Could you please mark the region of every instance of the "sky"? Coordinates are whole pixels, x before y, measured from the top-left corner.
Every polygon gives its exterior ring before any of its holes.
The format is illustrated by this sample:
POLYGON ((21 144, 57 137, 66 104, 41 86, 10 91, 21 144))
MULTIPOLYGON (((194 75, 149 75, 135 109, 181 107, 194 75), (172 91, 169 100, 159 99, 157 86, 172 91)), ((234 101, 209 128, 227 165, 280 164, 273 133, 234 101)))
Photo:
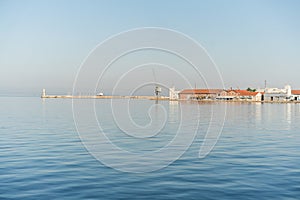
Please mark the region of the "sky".
MULTIPOLYGON (((282 87, 288 83, 294 88, 300 89, 300 79, 298 75, 300 68, 299 54, 300 50, 300 1, 294 0, 212 0, 208 1, 150 0, 109 0, 103 1, 61 0, 37 1, 0 0, 0 96, 21 94, 26 95, 39 95, 44 87, 51 93, 70 93, 77 73, 81 65, 90 53, 97 45, 113 35, 128 30, 145 27, 157 27, 171 29, 185 34, 194 39, 204 47, 218 67, 226 88, 264 87, 265 79, 269 87, 282 87)), ((179 82, 171 81, 177 87, 183 89, 179 82)), ((168 77, 163 72, 161 76, 168 77)), ((202 84, 195 81, 197 86, 202 84)))

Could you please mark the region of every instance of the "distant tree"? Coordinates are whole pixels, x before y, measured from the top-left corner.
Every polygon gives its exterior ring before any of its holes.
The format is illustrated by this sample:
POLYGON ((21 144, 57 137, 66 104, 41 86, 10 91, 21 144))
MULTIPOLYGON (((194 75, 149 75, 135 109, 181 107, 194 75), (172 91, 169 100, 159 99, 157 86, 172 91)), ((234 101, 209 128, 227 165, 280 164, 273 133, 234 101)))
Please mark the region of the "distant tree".
POLYGON ((251 92, 255 92, 256 90, 257 89, 252 89, 249 87, 248 86, 247 91, 251 92))

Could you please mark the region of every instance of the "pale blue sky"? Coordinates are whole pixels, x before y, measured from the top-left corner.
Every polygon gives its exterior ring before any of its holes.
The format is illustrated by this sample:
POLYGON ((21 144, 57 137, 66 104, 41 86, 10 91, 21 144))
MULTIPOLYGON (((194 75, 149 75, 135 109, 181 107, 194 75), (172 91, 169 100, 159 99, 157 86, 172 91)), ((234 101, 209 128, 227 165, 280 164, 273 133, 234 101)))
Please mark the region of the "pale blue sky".
POLYGON ((0 0, 0 90, 1 94, 18 93, 39 94, 42 88, 55 92, 67 92, 71 91, 74 78, 81 63, 88 54, 96 45, 110 36, 129 29, 141 27, 162 27, 176 30, 185 33, 196 40, 205 47, 220 69, 226 87, 263 87, 265 78, 270 86, 280 87, 289 83, 295 88, 300 88, 300 79, 298 74, 300 70, 300 1, 294 0, 279 1, 273 0, 230 0, 190 1, 158 0, 144 1, 140 0, 98 1, 53 1, 26 1, 0 0))

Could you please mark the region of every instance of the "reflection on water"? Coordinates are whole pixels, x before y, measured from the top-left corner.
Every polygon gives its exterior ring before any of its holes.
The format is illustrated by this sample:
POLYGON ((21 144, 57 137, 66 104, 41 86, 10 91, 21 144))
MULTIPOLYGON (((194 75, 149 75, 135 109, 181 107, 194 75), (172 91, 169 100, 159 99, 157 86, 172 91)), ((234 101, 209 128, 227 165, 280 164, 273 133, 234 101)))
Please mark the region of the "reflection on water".
POLYGON ((179 121, 180 112, 179 103, 178 101, 169 101, 169 111, 168 122, 171 123, 175 123, 179 121))
POLYGON ((260 103, 256 103, 254 104, 255 106, 255 120, 257 124, 260 124, 262 120, 262 104, 260 103))
POLYGON ((227 118, 227 122, 235 119, 247 122, 249 126, 254 125, 257 127, 261 127, 265 129, 274 130, 272 129, 283 130, 290 130, 292 125, 296 123, 300 116, 299 112, 300 106, 299 104, 277 104, 255 103, 228 103, 228 110, 226 120, 227 118))
MULTIPOLYGON (((116 199, 120 198, 129 199, 270 199, 298 199, 300 195, 300 156, 300 104, 269 104, 227 103, 227 109, 225 125, 221 136, 212 152, 204 159, 198 159, 198 152, 211 117, 211 109, 217 111, 223 108, 223 103, 213 104, 205 103, 201 104, 182 102, 159 102, 167 111, 168 119, 162 133, 146 142, 132 139, 124 135, 115 125, 114 121, 106 111, 111 105, 109 100, 96 100, 96 110, 104 130, 111 136, 116 144, 129 149, 133 147, 142 151, 147 149, 151 150, 164 144, 161 139, 170 140, 173 136, 182 115, 177 111, 184 109, 183 115, 188 122, 200 117, 200 129, 194 142, 183 156, 166 168, 151 173, 139 174, 123 173, 107 167, 99 162, 85 150, 75 129, 71 106, 71 100, 63 99, 48 99, 44 101, 39 98, 0 98, 0 199, 116 199)), ((136 122, 142 125, 149 123, 149 116, 143 112, 153 105, 155 101, 137 101, 133 102, 132 115, 136 122)), ((86 110, 90 100, 79 100, 82 111, 86 110)), ((89 134, 89 115, 80 115, 87 123, 85 131, 89 134)), ((155 114, 155 106, 151 117, 161 117, 155 114)), ((157 113, 163 111, 158 108, 157 113)), ((119 165, 125 164, 120 161, 119 165)))
MULTIPOLYGON (((292 105, 290 104, 286 104, 286 118, 288 125, 289 125, 291 124, 292 120, 292 110, 291 112, 292 108, 292 105)), ((290 128, 290 126, 289 126, 289 130, 290 128)))

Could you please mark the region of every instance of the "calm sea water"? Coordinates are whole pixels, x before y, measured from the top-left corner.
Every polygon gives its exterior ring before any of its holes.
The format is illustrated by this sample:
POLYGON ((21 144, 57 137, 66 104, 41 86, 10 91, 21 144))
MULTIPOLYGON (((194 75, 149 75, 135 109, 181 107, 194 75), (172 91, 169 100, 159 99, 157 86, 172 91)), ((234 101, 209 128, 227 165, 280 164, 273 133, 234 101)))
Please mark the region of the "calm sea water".
MULTIPOLYGON (((300 199, 300 104, 241 104, 233 103, 205 104, 189 103, 169 104, 169 102, 159 102, 165 109, 165 113, 168 117, 162 130, 162 134, 156 135, 147 140, 125 137, 121 130, 114 122, 108 111, 111 105, 109 100, 97 100, 95 106, 98 119, 102 127, 110 136, 112 142, 125 149, 136 152, 151 151, 163 146, 173 137, 181 121, 188 130, 189 124, 200 118, 200 125, 197 135, 192 144, 180 158, 168 166, 156 171, 145 173, 131 173, 119 171, 103 164, 93 157, 84 147, 75 128, 72 110, 72 101, 67 99, 49 99, 43 100, 36 97, 0 97, 0 199, 300 199), (223 109, 227 105, 226 118, 222 134, 212 152, 206 157, 202 159, 198 158, 199 150, 207 129, 207 125, 211 120, 211 110, 218 111, 223 109), (189 115, 179 115, 179 109, 188 111, 189 115), (201 116, 197 111, 196 107, 200 108, 201 116)), ((154 124, 165 120, 160 110, 156 111, 155 101, 143 100, 133 100, 129 105, 133 119, 139 126, 144 126, 151 121, 150 115, 154 124), (147 114, 147 109, 154 105, 151 112, 147 114)), ((80 109, 85 110, 85 104, 89 104, 91 100, 78 100, 80 109)), ((124 101, 120 100, 114 106, 123 106, 124 101)), ((82 120, 88 122, 88 118, 83 115, 82 120)), ((91 131, 87 125, 86 132, 91 131)))

